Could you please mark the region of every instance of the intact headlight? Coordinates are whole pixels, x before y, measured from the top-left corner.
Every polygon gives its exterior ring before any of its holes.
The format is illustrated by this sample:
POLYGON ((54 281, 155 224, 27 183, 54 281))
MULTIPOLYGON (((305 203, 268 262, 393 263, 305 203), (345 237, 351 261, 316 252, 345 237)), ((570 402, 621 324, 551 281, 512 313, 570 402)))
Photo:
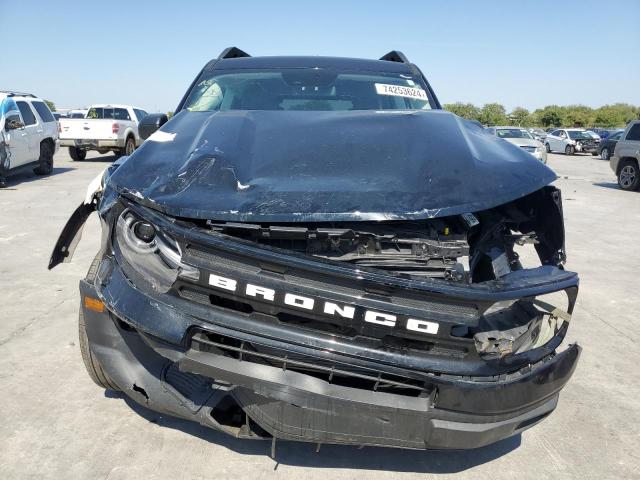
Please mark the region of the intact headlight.
POLYGON ((143 280, 149 283, 154 290, 163 293, 167 292, 179 276, 198 279, 198 270, 194 267, 184 264, 181 259, 182 255, 178 243, 163 233, 151 223, 134 215, 130 210, 125 210, 118 218, 116 226, 115 239, 118 248, 125 260, 140 276, 143 280))

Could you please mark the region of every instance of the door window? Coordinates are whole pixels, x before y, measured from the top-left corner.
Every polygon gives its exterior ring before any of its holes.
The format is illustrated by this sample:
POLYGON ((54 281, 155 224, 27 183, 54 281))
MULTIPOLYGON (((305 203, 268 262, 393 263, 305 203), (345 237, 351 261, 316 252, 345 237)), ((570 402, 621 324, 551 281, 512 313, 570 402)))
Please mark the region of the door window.
POLYGON ((32 105, 35 109, 39 115, 43 122, 47 123, 56 121, 48 107, 44 102, 36 101, 38 102, 32 102, 32 105))
POLYGON ((17 101, 16 103, 22 115, 25 126, 33 125, 37 123, 36 118, 33 112, 27 102, 21 101, 17 101))
POLYGON ((115 108, 114 111, 114 119, 121 120, 131 120, 130 116, 127 110, 128 109, 120 108, 115 108))
POLYGON ((639 141, 640 141, 640 123, 637 123, 631 127, 628 133, 627 132, 626 140, 639 141))

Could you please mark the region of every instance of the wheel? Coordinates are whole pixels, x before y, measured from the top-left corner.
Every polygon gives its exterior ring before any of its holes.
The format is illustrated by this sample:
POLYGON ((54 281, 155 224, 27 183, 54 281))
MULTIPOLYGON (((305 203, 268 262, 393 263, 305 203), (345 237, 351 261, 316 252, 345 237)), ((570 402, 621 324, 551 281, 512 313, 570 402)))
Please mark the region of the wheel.
POLYGON ((632 160, 623 160, 619 166, 618 173, 618 183, 621 189, 628 191, 634 191, 640 189, 640 174, 638 166, 638 163, 632 160))
POLYGON ((574 155, 575 151, 575 150, 574 146, 570 145, 567 145, 565 148, 565 154, 568 155, 574 155))
POLYGON ((125 147, 120 151, 121 155, 125 156, 131 155, 135 150, 135 141, 132 137, 128 137, 125 143, 125 147))
POLYGON ((84 160, 86 157, 86 150, 79 149, 75 147, 69 147, 69 153, 72 159, 72 160, 77 161, 84 160))
POLYGON ((551 153, 551 149, 549 143, 545 143, 546 151, 547 153, 551 153))
MULTIPOLYGON (((85 367, 92 380, 99 386, 108 390, 120 391, 121 390, 103 369, 97 358, 94 357, 91 351, 89 341, 87 336, 83 309, 81 304, 79 311, 78 334, 79 332, 79 343, 82 359, 85 367)), ((93 261, 86 276, 86 280, 91 283, 94 281, 100 259, 99 254, 93 261)))
POLYGON ((610 156, 610 152, 609 152, 608 148, 604 147, 600 153, 600 158, 603 160, 609 160, 610 156))
POLYGON ((49 142, 42 142, 40 145, 40 150, 39 165, 34 169, 34 173, 38 175, 48 175, 52 173, 53 169, 53 160, 54 150, 49 142))

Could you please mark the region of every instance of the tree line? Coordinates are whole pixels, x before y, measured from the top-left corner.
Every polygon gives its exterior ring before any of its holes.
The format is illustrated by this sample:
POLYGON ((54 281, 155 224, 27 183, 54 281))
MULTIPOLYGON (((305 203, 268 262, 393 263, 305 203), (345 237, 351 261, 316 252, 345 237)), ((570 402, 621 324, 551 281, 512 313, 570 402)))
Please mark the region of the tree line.
POLYGON ((593 108, 583 105, 570 105, 566 106, 550 105, 531 111, 521 107, 514 108, 511 112, 507 112, 504 106, 498 103, 488 103, 481 107, 468 103, 459 102, 451 104, 444 104, 443 108, 464 118, 478 121, 487 126, 496 125, 510 125, 526 127, 602 127, 607 128, 624 127, 630 121, 640 118, 640 107, 624 103, 619 103, 593 108))

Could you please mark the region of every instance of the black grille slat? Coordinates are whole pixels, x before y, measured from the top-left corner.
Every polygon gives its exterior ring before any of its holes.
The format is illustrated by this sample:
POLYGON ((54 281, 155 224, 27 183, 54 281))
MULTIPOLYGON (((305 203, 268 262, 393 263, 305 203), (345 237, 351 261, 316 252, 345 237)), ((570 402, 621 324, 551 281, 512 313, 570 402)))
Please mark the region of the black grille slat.
POLYGON ((350 365, 344 365, 310 356, 288 352, 280 352, 272 348, 268 349, 262 346, 228 337, 204 333, 196 333, 192 338, 191 347, 201 351, 217 351, 242 361, 264 364, 309 375, 333 383, 354 388, 363 388, 374 391, 383 391, 415 397, 429 396, 434 390, 421 381, 410 378, 405 378, 372 369, 366 369, 350 365))

